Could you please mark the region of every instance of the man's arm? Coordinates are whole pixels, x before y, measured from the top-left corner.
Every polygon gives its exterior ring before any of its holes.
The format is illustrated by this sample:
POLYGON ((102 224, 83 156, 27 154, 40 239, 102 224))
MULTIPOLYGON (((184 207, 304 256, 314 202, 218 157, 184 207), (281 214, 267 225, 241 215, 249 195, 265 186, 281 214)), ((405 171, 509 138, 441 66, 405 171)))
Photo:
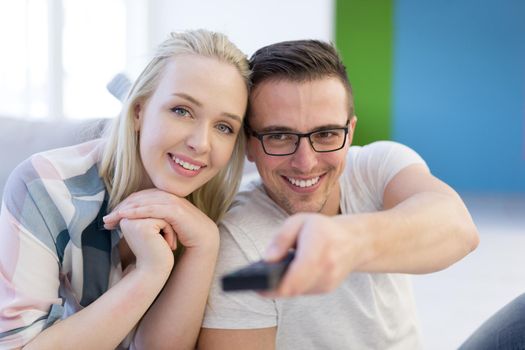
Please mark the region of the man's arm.
POLYGON ((265 350, 270 350, 275 349, 276 327, 270 327, 272 328, 250 329, 220 329, 202 328, 200 334, 197 348, 205 350, 231 350, 242 349, 265 350))
POLYGON ((283 226, 270 246, 267 256, 269 260, 276 260, 283 256, 288 248, 297 244, 296 256, 274 296, 287 296, 331 291, 336 288, 351 271, 372 272, 427 273, 442 269, 459 260, 477 247, 479 241, 477 230, 467 209, 459 196, 452 188, 433 176, 425 166, 417 164, 408 166, 395 175, 385 188, 383 199, 384 210, 378 212, 344 215, 329 217, 317 214, 299 214, 291 217, 283 226))
POLYGON ((457 193, 446 184, 430 174, 428 170, 420 165, 413 165, 404 169, 391 180, 385 189, 384 198, 384 207, 385 211, 377 213, 377 217, 381 219, 373 218, 376 226, 375 234, 371 235, 369 245, 373 254, 357 269, 372 272, 378 271, 416 273, 428 273, 443 269, 458 261, 476 248, 479 242, 478 232, 466 207, 457 193))

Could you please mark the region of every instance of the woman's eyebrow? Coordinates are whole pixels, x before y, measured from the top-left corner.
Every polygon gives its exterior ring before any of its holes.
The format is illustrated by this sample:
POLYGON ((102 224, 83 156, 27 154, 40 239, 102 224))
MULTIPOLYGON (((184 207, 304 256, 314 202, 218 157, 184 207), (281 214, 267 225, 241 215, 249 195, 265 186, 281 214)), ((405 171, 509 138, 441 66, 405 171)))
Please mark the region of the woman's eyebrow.
MULTIPOLYGON (((172 95, 180 97, 189 101, 199 107, 202 107, 203 105, 200 101, 189 95, 185 93, 180 92, 178 93, 173 93, 172 95)), ((224 116, 234 120, 238 122, 238 123, 242 123, 242 118, 234 113, 222 112, 221 114, 224 116)))
POLYGON ((202 107, 202 103, 190 95, 189 95, 185 93, 173 93, 172 95, 180 97, 187 100, 191 102, 199 107, 202 107))
POLYGON ((237 121, 237 122, 242 124, 242 118, 239 116, 235 114, 224 112, 222 114, 227 117, 236 121, 237 121))

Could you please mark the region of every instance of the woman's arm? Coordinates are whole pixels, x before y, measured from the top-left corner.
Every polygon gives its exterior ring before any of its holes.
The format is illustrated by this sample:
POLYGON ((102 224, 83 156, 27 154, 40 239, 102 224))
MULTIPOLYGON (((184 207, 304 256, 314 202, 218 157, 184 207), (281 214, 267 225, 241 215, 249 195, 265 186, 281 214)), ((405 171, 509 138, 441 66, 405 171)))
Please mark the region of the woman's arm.
POLYGON ((45 330, 32 340, 25 348, 30 349, 113 349, 118 345, 140 320, 164 285, 173 265, 173 255, 170 248, 163 237, 159 234, 161 230, 170 231, 170 226, 165 221, 154 219, 144 219, 142 220, 121 220, 121 227, 126 241, 136 258, 136 267, 114 286, 87 307, 75 314, 45 330))
POLYGON ((48 328, 31 341, 24 349, 115 349, 139 321, 161 289, 167 276, 166 271, 160 271, 153 269, 142 268, 133 270, 98 299, 82 310, 48 328))
POLYGON ((218 228, 207 216, 186 200, 159 190, 144 190, 131 196, 111 214, 104 219, 109 228, 124 217, 131 219, 153 217, 164 220, 169 223, 174 230, 178 240, 184 247, 184 252, 178 261, 164 289, 139 325, 134 341, 135 347, 143 349, 161 349, 166 348, 189 349, 195 348, 211 283, 219 246, 219 239, 218 228))
POLYGON ((199 334, 207 298, 211 283, 218 249, 210 247, 210 249, 187 249, 178 262, 161 294, 144 317, 139 326, 134 340, 135 346, 139 349, 194 349, 199 334))

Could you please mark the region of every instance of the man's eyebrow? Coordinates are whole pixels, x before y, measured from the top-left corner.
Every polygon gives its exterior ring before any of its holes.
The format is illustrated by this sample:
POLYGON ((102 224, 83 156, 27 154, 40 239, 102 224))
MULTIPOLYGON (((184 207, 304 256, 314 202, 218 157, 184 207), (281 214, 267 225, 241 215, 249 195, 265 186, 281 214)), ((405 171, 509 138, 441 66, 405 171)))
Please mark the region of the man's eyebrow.
POLYGON ((260 132, 294 132, 296 131, 288 127, 272 125, 273 126, 268 126, 261 129, 260 132))
MULTIPOLYGON (((258 131, 259 132, 280 132, 285 133, 289 132, 296 133, 302 133, 298 131, 289 127, 276 125, 271 125, 266 127, 265 127, 258 131)), ((326 130, 332 129, 341 128, 345 127, 347 125, 333 124, 326 124, 328 125, 323 125, 315 128, 307 132, 312 132, 326 130)))
MULTIPOLYGON (((189 95, 185 93, 173 93, 174 96, 177 96, 187 100, 196 105, 201 108, 203 105, 202 103, 190 95, 189 95)), ((222 112, 221 115, 225 116, 238 122, 238 123, 242 123, 242 118, 239 116, 235 114, 226 112, 222 112)))

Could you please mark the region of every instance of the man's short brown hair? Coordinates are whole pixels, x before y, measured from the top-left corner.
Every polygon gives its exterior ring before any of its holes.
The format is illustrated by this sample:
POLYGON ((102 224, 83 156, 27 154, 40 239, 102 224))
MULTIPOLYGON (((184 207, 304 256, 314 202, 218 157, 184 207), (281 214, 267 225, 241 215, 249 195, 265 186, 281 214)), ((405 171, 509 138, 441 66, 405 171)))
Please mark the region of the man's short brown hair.
POLYGON ((339 79, 345 88, 347 92, 349 112, 349 117, 354 116, 354 105, 351 85, 349 81, 345 67, 335 47, 329 43, 317 40, 296 40, 294 41, 286 41, 273 44, 261 48, 254 53, 250 59, 250 68, 252 72, 251 79, 252 91, 256 89, 258 85, 265 81, 274 80, 286 80, 294 82, 304 82, 333 77, 339 79))

